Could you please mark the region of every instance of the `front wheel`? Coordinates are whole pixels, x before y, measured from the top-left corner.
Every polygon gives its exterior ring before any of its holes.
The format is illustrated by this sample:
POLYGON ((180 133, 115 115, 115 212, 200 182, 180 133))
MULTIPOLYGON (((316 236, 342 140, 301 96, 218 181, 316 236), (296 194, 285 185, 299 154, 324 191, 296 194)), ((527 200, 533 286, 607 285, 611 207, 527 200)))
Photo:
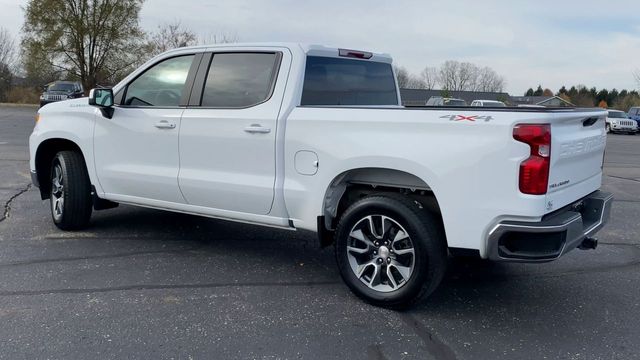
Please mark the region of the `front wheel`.
POLYGON ((85 163, 81 153, 74 151, 61 151, 54 157, 51 168, 51 192, 50 201, 52 218, 55 225, 62 230, 75 230, 82 229, 88 226, 92 210, 91 186, 85 163))
POLYGON ((610 123, 609 125, 608 122, 605 126, 606 133, 611 133, 610 123))
POLYGON ((340 220, 336 233, 335 249, 337 262, 342 278, 355 294, 374 305, 396 308, 406 307, 416 302, 422 297, 434 291, 442 279, 446 269, 446 243, 440 226, 432 214, 423 209, 420 204, 406 197, 385 194, 368 196, 356 202, 345 211, 340 220))

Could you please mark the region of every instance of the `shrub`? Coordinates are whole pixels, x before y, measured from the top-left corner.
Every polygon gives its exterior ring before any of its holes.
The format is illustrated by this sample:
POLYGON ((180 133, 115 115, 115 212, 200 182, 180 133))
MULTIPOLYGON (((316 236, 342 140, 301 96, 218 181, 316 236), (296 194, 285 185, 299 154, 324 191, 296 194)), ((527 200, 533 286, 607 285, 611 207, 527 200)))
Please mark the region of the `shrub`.
POLYGON ((7 102, 11 103, 26 104, 38 104, 39 102, 40 91, 32 87, 16 86, 10 89, 7 95, 7 102))

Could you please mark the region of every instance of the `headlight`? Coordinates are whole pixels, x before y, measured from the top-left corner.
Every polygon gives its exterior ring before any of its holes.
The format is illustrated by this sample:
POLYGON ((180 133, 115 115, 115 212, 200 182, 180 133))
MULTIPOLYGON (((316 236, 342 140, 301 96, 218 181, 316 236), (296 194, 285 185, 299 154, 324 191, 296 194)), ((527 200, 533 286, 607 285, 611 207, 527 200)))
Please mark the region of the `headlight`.
POLYGON ((40 100, 44 100, 45 98, 46 97, 42 94, 41 96, 40 94, 40 100))

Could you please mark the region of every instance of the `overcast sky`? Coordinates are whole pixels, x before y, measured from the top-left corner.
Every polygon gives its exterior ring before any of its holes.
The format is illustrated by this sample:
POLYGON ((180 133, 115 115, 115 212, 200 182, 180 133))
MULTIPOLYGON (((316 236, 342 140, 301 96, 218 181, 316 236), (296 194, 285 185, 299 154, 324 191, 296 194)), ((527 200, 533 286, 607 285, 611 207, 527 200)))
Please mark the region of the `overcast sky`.
MULTIPOLYGON (((190 0, 148 0, 143 7, 140 23, 145 30, 153 30, 158 24, 180 20, 183 25, 202 36, 225 33, 237 36, 242 41, 286 41, 312 43, 390 53, 396 64, 404 66, 411 72, 418 73, 426 66, 436 66, 449 59, 472 62, 478 65, 491 67, 506 78, 508 91, 514 96, 540 84, 555 91, 562 85, 583 84, 600 88, 639 88, 632 76, 633 71, 640 68, 640 1, 546 1, 425 1, 330 0, 314 1, 275 0, 261 1, 244 0, 212 1, 190 0)), ((0 0, 0 24, 15 35, 19 34, 23 16, 21 8, 26 1, 0 0)))

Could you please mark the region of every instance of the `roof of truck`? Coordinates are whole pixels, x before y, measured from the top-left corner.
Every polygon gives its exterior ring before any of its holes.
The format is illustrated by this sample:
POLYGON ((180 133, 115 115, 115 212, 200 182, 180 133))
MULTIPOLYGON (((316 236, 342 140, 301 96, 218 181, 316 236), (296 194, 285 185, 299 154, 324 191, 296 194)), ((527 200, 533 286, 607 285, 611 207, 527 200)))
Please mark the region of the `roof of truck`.
POLYGON ((296 48, 301 49, 304 53, 322 56, 338 56, 338 51, 341 49, 347 49, 355 51, 360 51, 373 54, 371 60, 388 62, 391 63, 391 56, 387 53, 376 52, 364 49, 355 49, 352 47, 332 47, 316 44, 288 42, 249 42, 247 43, 228 43, 218 44, 200 45, 178 48, 167 51, 166 53, 191 49, 225 48, 252 47, 250 48, 269 47, 282 47, 292 49, 296 48))

